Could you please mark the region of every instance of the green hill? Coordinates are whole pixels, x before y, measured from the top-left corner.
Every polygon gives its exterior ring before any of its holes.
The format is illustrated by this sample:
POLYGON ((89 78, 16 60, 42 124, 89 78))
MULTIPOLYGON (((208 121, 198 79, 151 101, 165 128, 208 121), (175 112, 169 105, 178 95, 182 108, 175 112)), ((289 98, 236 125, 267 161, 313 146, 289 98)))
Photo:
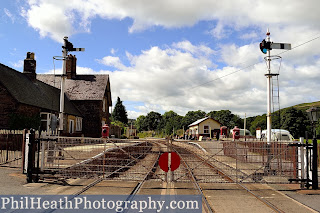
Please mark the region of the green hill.
POLYGON ((320 101, 316 101, 318 102, 304 103, 293 106, 295 108, 304 111, 302 110, 306 110, 311 107, 320 107, 320 101))

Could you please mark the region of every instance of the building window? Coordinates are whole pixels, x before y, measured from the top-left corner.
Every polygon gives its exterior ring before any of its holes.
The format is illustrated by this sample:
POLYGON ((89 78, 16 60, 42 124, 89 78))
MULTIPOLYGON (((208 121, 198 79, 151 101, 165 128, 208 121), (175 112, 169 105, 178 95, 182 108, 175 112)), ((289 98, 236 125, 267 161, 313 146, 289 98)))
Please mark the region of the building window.
POLYGON ((209 126, 204 126, 204 134, 209 134, 209 126))
POLYGON ((69 133, 74 133, 74 120, 69 120, 69 133))
POLYGON ((76 131, 82 131, 82 118, 81 117, 77 117, 76 120, 76 131))
POLYGON ((43 131, 49 131, 51 119, 51 114, 49 113, 41 112, 40 115, 41 121, 41 125, 40 130, 43 131))

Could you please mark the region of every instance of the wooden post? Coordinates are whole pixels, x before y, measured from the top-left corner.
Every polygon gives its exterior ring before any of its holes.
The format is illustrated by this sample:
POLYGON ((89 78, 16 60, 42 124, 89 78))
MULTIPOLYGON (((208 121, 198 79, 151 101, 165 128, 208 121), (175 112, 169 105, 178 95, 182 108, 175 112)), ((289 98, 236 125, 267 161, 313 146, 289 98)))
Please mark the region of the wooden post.
POLYGON ((22 163, 21 167, 22 173, 24 173, 25 165, 25 156, 26 152, 25 154, 26 139, 26 135, 28 131, 29 130, 25 129, 23 130, 23 134, 22 149, 22 163))

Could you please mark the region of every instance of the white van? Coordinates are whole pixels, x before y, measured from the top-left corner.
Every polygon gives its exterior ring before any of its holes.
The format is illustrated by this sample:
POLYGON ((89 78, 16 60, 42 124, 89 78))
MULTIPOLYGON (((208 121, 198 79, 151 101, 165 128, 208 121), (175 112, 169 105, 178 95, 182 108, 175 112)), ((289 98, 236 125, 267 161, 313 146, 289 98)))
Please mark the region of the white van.
POLYGON ((240 129, 240 136, 244 136, 244 135, 248 136, 252 136, 251 132, 247 129, 246 130, 242 129, 240 129))
MULTIPOLYGON (((293 141, 294 139, 293 137, 288 130, 280 129, 271 129, 271 140, 274 141, 293 141)), ((261 135, 262 139, 267 138, 267 130, 263 130, 261 135)))

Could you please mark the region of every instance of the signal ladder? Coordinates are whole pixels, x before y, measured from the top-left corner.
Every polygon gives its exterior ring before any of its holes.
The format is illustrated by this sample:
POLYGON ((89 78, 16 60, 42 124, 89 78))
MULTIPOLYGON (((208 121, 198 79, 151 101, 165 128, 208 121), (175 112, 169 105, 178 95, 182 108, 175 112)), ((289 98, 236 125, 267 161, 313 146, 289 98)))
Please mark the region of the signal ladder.
POLYGON ((278 68, 276 73, 271 74, 272 76, 272 86, 271 84, 272 90, 272 95, 271 93, 272 99, 272 115, 274 118, 274 120, 279 119, 279 128, 281 127, 281 123, 280 106, 280 99, 279 80, 279 74, 281 66, 282 58, 279 56, 269 56, 271 57, 267 57, 271 60, 280 60, 279 64, 279 68, 278 68), (277 113, 275 115, 275 112, 279 112, 277 113))
POLYGON ((273 76, 272 81, 272 115, 276 117, 277 116, 278 116, 279 122, 280 125, 280 99, 279 82, 279 74, 277 74, 273 76), (276 115, 275 112, 278 111, 278 112, 276 115))

